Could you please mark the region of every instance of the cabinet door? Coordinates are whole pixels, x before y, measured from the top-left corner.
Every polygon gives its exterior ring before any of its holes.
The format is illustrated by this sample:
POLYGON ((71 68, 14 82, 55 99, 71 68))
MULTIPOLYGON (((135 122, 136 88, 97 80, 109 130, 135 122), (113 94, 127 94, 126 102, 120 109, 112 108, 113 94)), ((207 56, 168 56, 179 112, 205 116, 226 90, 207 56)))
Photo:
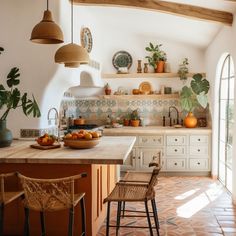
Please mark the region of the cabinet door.
POLYGON ((193 146, 198 144, 199 145, 208 145, 208 139, 209 139, 208 135, 190 135, 190 145, 194 145, 193 146))
POLYGON ((139 139, 139 146, 158 146, 163 145, 164 141, 164 140, 163 136, 159 135, 160 136, 140 136, 139 139))
POLYGON ((162 156, 162 149, 154 148, 140 148, 139 151, 138 159, 139 161, 139 169, 142 170, 152 171, 152 168, 149 167, 149 163, 155 159, 157 157, 159 157, 159 153, 161 152, 161 158, 162 156))
POLYGON ((167 171, 174 171, 185 170, 186 168, 186 160, 184 159, 167 159, 166 161, 166 165, 167 171))
POLYGON ((167 145, 186 145, 187 143, 187 139, 185 135, 167 135, 166 140, 167 138, 167 145))
POLYGON ((136 167, 136 148, 133 148, 127 158, 124 164, 125 165, 121 165, 121 171, 132 170, 134 170, 136 167))

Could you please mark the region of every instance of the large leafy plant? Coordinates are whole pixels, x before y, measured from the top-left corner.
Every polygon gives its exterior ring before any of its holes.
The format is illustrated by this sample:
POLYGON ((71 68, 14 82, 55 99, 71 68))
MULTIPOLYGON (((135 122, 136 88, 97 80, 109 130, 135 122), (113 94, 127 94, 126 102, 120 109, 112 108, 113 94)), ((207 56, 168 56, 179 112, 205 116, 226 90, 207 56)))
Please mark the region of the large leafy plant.
POLYGON ((183 110, 187 111, 188 112, 192 112, 195 108, 201 106, 199 107, 206 108, 208 104, 207 92, 208 93, 210 86, 209 81, 208 81, 204 78, 203 78, 202 74, 195 74, 190 84, 190 87, 186 86, 183 87, 180 94, 180 104, 183 110))
MULTIPOLYGON (((6 120, 7 117, 10 111, 10 110, 15 109, 21 106, 23 111, 26 116, 32 114, 34 118, 35 117, 40 117, 41 114, 37 103, 33 95, 32 94, 32 99, 29 99, 27 93, 23 93, 23 96, 20 91, 17 87, 20 84, 19 75, 20 77, 19 68, 15 67, 10 70, 10 71, 7 76, 7 80, 6 82, 8 89, 2 84, 0 84, 0 110, 4 110, 2 115, 0 118, 0 120, 6 120)), ((0 55, 4 50, 1 46, 0 49, 0 55)))
POLYGON ((162 50, 160 49, 162 45, 163 44, 155 45, 155 46, 150 42, 148 47, 145 48, 146 51, 150 52, 151 55, 150 56, 146 56, 147 60, 148 58, 149 65, 151 65, 154 69, 158 66, 155 64, 159 61, 165 61, 167 60, 166 53, 162 50))

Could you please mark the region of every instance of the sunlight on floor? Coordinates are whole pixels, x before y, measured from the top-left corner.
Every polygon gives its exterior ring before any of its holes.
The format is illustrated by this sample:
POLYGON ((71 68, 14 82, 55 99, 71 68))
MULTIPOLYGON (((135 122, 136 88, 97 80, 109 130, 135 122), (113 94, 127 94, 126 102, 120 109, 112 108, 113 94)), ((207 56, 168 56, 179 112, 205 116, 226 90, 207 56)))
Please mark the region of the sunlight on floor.
POLYGON ((205 193, 203 193, 189 201, 185 204, 180 207, 177 208, 177 215, 184 218, 189 218, 191 217, 206 206, 211 202, 209 200, 205 193))

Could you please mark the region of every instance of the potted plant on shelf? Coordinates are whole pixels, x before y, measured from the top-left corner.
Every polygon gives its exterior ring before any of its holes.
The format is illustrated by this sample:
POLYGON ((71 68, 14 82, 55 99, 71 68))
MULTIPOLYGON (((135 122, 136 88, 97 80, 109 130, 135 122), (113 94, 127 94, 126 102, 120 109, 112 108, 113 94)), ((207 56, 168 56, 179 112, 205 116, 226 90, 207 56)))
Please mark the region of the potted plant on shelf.
POLYGON ((180 80, 183 80, 185 83, 187 79, 187 74, 189 73, 188 66, 189 65, 188 58, 184 58, 182 62, 179 66, 178 73, 180 80))
POLYGON ((208 81, 204 78, 203 78, 202 74, 194 74, 191 82, 189 88, 188 86, 184 86, 181 91, 180 96, 180 104, 183 110, 188 112, 188 113, 184 120, 184 123, 187 128, 195 128, 197 125, 197 119, 194 115, 193 112, 195 108, 199 107, 206 108, 208 104, 208 101, 207 94, 209 90, 210 86, 209 81, 208 81))
MULTIPOLYGON (((30 99, 29 100, 27 92, 22 95, 20 91, 17 87, 20 83, 20 81, 18 77, 20 76, 19 70, 20 69, 15 67, 10 70, 10 71, 7 77, 6 86, 7 84, 8 89, 2 84, 0 84, 0 113, 1 111, 0 120, 0 148, 10 146, 12 141, 12 135, 11 131, 6 128, 6 121, 10 111, 19 107, 21 107, 23 111, 23 113, 27 116, 31 114, 35 117, 40 117, 40 111, 37 103, 33 95, 32 94, 32 99, 30 99)), ((4 49, 0 47, 0 53, 5 50, 4 49)))
POLYGON ((140 117, 138 113, 138 109, 137 109, 133 111, 132 112, 130 116, 130 125, 134 127, 138 127, 140 123, 140 117))
POLYGON ((124 116, 123 121, 123 125, 125 126, 129 126, 130 124, 130 113, 128 113, 124 116))
POLYGON ((165 62, 167 59, 166 53, 162 50, 159 48, 163 45, 161 44, 155 46, 150 42, 148 47, 144 48, 147 49, 145 50, 151 53, 151 55, 145 57, 148 59, 149 65, 151 65, 156 73, 162 73, 164 72, 164 68, 165 62))

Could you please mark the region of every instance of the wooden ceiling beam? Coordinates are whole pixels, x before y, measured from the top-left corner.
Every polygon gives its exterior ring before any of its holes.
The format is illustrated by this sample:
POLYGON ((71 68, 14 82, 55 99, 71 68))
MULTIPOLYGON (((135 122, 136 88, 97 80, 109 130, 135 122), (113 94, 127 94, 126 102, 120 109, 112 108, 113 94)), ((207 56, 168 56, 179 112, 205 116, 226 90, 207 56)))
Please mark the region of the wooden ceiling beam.
POLYGON ((188 17, 200 20, 215 22, 220 23, 231 26, 233 21, 233 15, 232 13, 216 10, 190 5, 172 2, 160 1, 156 0, 74 0, 74 3, 79 4, 94 6, 110 6, 129 7, 143 9, 150 10, 172 14, 181 16, 188 17))

